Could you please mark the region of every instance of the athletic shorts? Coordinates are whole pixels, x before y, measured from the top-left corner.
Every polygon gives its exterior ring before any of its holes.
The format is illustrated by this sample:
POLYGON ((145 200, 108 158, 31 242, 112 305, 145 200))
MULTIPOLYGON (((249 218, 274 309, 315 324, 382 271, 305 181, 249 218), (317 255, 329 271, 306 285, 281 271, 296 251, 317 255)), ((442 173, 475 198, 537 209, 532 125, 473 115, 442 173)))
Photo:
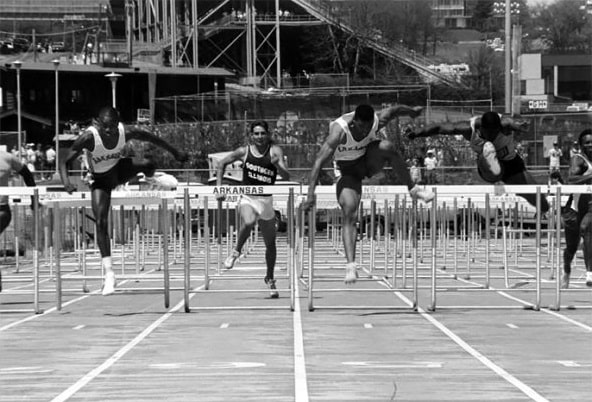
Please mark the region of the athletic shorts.
POLYGON ((98 189, 109 191, 126 182, 136 175, 133 163, 131 158, 121 158, 115 166, 106 172, 102 173, 93 173, 93 181, 90 185, 91 190, 98 189))
POLYGON ((273 197, 269 195, 251 196, 241 195, 239 202, 239 206, 247 205, 252 207, 258 215, 259 219, 264 220, 268 220, 275 219, 275 214, 273 206, 273 197))
POLYGON ((371 177, 379 172, 378 171, 373 170, 369 164, 367 163, 368 149, 377 147, 380 142, 379 140, 370 143, 366 152, 362 157, 352 161, 336 161, 340 176, 337 181, 336 191, 338 198, 343 188, 349 188, 354 190, 360 195, 362 191, 362 180, 371 177))

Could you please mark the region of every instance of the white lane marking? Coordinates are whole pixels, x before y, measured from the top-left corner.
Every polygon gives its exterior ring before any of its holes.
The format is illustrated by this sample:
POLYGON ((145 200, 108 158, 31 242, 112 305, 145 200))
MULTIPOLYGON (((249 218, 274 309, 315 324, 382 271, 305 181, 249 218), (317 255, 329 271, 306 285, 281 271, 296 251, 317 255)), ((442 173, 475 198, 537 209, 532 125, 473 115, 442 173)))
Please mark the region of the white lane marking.
MULTIPOLYGON (((40 314, 36 314, 14 322, 6 325, 0 328, 0 332, 2 332, 18 325, 49 314, 57 310, 57 307, 53 307, 44 311, 40 314)), ((84 295, 75 299, 74 299, 62 304, 63 308, 69 305, 85 299, 92 294, 96 294, 100 292, 97 290, 88 295, 84 295)))
POLYGON ((365 323, 364 326, 364 328, 369 329, 373 328, 373 325, 370 323, 365 323))
POLYGON ((354 361, 350 362, 342 362, 342 365, 359 367, 378 368, 440 368, 444 365, 439 362, 413 362, 403 363, 399 362, 395 363, 384 362, 368 361, 354 361))
POLYGON ((202 364, 196 363, 187 363, 182 362, 178 363, 174 363, 152 364, 149 365, 149 368, 158 369, 168 370, 181 369, 203 369, 207 370, 214 369, 232 369, 265 367, 267 365, 265 363, 257 362, 219 362, 202 364))
MULTIPOLYGON (((25 318, 6 325, 0 328, 0 332, 2 332, 18 325, 49 314, 57 311, 57 307, 53 307, 47 310, 46 310, 39 314, 35 314, 25 318)), ((93 295, 98 295, 101 291, 100 289, 90 293, 71 300, 62 304, 62 307, 65 307, 75 303, 83 300, 93 295)), ((117 284, 120 286, 126 283, 130 282, 130 280, 125 280, 117 284)), ((145 275, 156 271, 153 269, 144 273, 145 275)))
MULTIPOLYGON (((56 397, 52 399, 52 402, 58 402, 65 401, 71 397, 86 385, 100 375, 101 373, 109 368, 118 361, 142 341, 170 317, 184 306, 184 300, 181 300, 178 304, 151 324, 143 331, 99 366, 89 372, 68 388, 56 397)), ((193 298, 196 293, 189 294, 189 299, 193 298)), ((201 285, 198 289, 200 290, 205 286, 201 285)))
POLYGON ((0 369, 0 374, 29 374, 44 373, 48 373, 54 371, 53 369, 45 369, 41 367, 35 366, 33 367, 16 367, 4 368, 0 369))
POLYGON ((84 328, 86 326, 84 325, 78 325, 74 327, 73 326, 73 330, 79 330, 84 328))
MULTIPOLYGON (((484 365, 508 382, 513 385, 530 398, 538 402, 548 402, 548 400, 527 385, 493 362, 474 348, 429 314, 426 313, 422 308, 418 308, 418 312, 426 319, 468 353, 484 365)), ((409 299, 399 292, 394 292, 398 297, 410 306, 413 305, 409 299)))
POLYGON ((583 364, 573 361, 558 361, 556 362, 566 367, 574 368, 575 367, 592 367, 592 364, 583 364))
POLYGON ((229 323, 222 323, 220 326, 221 329, 225 329, 229 327, 229 323))
MULTIPOLYGON (((579 327, 589 332, 592 332, 592 327, 582 323, 558 313, 547 308, 541 308, 541 312, 552 315, 562 320, 566 321, 579 327)), ((524 300, 511 295, 501 290, 495 288, 491 287, 489 289, 504 297, 518 302, 529 307, 532 303, 528 302, 524 300)), ((478 283, 464 279, 459 277, 458 280, 465 283, 470 284, 481 286, 478 283)))
POLYGON ((517 325, 509 323, 506 324, 509 328, 514 329, 518 329, 519 327, 517 325))
POLYGON ((294 348, 294 366, 295 402, 308 402, 309 398, 307 384, 307 379, 303 341, 303 337, 301 317, 299 291, 299 280, 294 280, 295 286, 294 290, 296 297, 293 316, 294 348))

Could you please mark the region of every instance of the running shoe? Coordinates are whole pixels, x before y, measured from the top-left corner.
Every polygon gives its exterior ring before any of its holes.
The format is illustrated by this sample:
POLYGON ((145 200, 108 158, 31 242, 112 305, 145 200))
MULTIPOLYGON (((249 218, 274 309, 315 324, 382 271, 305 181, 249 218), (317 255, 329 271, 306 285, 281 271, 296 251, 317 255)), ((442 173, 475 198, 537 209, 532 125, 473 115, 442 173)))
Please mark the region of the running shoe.
POLYGON ((344 280, 345 284, 351 284, 355 283, 358 277, 356 262, 351 262, 353 263, 347 263, 346 266, 346 274, 344 280))
POLYGON ((409 192, 411 197, 415 199, 415 198, 423 201, 427 203, 431 202, 435 196, 433 192, 429 191, 430 190, 423 189, 417 185, 415 185, 409 192))
POLYGON ((275 279, 265 278, 264 280, 268 287, 270 291, 270 297, 273 298, 279 298, 279 294, 276 287, 276 281, 275 279))
POLYGON ((102 295, 105 296, 111 295, 115 292, 115 288, 116 284, 114 272, 111 271, 106 273, 102 291, 102 295))
POLYGON ((235 250, 225 259, 224 263, 224 267, 227 269, 232 269, 237 259, 239 258, 240 254, 238 251, 235 250))
POLYGON ((592 273, 591 271, 587 271, 586 274, 586 286, 591 287, 592 287, 592 273))
POLYGON ((501 166, 499 161, 497 157, 495 146, 490 142, 488 141, 484 143, 482 152, 483 160, 488 171, 490 173, 495 176, 499 176, 501 173, 501 166))

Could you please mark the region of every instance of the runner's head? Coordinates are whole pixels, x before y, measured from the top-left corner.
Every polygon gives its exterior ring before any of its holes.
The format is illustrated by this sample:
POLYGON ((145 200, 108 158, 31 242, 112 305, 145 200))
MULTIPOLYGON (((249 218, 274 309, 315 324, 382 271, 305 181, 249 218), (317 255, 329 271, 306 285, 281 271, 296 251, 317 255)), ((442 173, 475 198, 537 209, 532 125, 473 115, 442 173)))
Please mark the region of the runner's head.
POLYGON ((365 134, 368 134, 372 128, 374 121, 375 112, 371 105, 363 104, 358 106, 355 110, 353 118, 350 126, 365 134))
POLYGON ((578 141, 579 145, 583 153, 585 153, 587 157, 591 158, 592 156, 592 129, 589 128, 584 130, 579 134, 578 141))
POLYGON ((117 129, 119 121, 119 114, 117 110, 111 107, 103 107, 99 112, 97 120, 97 123, 100 129, 104 131, 107 134, 113 134, 117 133, 117 129))
POLYGON ((481 118, 481 133, 483 138, 489 141, 493 141, 502 130, 501 118, 498 113, 489 111, 483 114, 481 118))
POLYGON ((260 120, 262 121, 255 121, 250 125, 251 136, 253 143, 258 146, 265 146, 272 142, 271 136, 269 130, 267 122, 260 120))

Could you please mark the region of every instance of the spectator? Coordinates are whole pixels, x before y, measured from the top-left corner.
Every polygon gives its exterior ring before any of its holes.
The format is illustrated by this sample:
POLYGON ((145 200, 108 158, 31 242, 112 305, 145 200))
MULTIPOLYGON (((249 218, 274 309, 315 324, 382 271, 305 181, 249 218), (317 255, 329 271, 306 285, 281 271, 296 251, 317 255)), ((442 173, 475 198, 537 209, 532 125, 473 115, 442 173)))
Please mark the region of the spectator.
POLYGON ((579 145, 577 141, 574 141, 570 149, 569 154, 570 160, 576 154, 580 152, 579 145))
POLYGON ((553 142, 553 148, 549 150, 548 154, 549 158, 549 169, 550 173, 561 170, 560 169, 560 159, 562 156, 562 152, 557 142, 553 142))
POLYGON ((437 184, 436 172, 436 168, 438 163, 437 157, 436 159, 434 150, 428 150, 427 155, 424 160, 424 164, 426 169, 426 173, 425 178, 426 184, 437 184))
POLYGON ((418 158, 415 158, 411 160, 411 161, 410 173, 411 179, 414 184, 420 184, 422 181, 421 169, 418 158))
POLYGON ((54 145, 49 145, 45 153, 46 165, 47 170, 51 171, 55 171, 56 169, 56 152, 53 146, 54 145))

